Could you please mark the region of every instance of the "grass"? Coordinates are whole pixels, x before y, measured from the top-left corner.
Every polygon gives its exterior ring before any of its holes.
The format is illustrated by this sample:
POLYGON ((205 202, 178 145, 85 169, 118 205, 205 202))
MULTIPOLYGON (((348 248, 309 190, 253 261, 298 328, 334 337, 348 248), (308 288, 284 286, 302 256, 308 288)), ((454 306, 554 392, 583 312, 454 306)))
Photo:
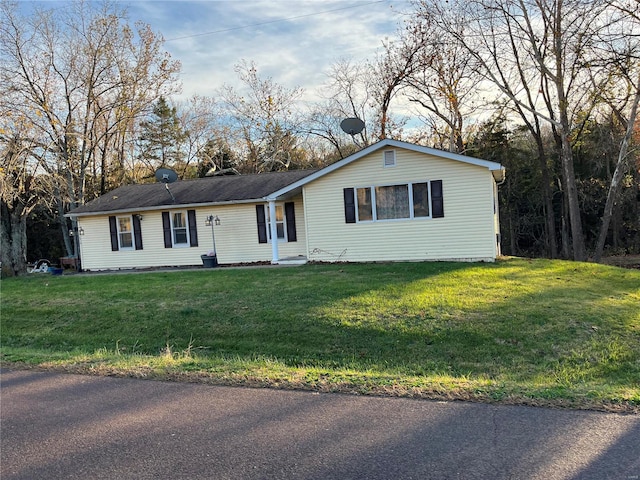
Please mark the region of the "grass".
POLYGON ((440 263, 310 265, 292 268, 225 269, 124 274, 51 276, 42 274, 1 281, 1 360, 7 364, 103 374, 209 382, 219 384, 280 387, 429 398, 439 398, 640 412, 640 271, 593 264, 543 260, 509 259, 490 264, 440 263))

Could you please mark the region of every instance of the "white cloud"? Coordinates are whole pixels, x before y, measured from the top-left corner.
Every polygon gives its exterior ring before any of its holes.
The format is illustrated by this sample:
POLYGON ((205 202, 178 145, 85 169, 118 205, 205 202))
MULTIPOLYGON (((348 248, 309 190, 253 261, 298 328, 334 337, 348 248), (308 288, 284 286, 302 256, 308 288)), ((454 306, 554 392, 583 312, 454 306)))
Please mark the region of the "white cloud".
POLYGON ((366 0, 354 1, 222 1, 137 1, 128 4, 131 21, 141 20, 151 25, 154 31, 160 31, 167 40, 165 47, 174 58, 182 62, 183 97, 195 94, 210 96, 224 83, 233 84, 237 79, 233 67, 243 59, 256 62, 260 76, 271 77, 276 82, 290 88, 298 86, 304 88, 306 100, 313 98, 317 89, 325 80, 330 65, 340 58, 350 58, 356 61, 373 58, 385 38, 394 34, 398 25, 397 5, 407 5, 405 0, 399 2, 366 0))

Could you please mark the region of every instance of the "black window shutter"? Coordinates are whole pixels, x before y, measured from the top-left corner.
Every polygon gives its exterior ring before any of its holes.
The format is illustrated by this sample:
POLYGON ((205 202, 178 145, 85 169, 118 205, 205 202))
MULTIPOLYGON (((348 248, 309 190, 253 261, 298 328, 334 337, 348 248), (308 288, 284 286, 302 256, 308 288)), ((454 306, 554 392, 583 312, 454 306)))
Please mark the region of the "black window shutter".
POLYGON ((296 242, 297 240, 296 228, 295 217, 295 207, 294 202, 286 202, 284 205, 288 242, 296 242))
POLYGON ((258 233, 258 237, 259 243, 268 243, 267 234, 267 230, 265 210, 265 206, 259 203, 256 207, 257 225, 258 233))
POLYGON ((187 212, 190 243, 190 247, 197 247, 198 245, 197 227, 196 220, 196 214, 195 210, 188 210, 187 212))
POLYGON ((116 216, 109 216, 110 235, 111 243, 111 251, 118 251, 119 249, 118 235, 116 221, 116 216))
POLYGON ((143 250, 141 231, 141 227, 140 218, 138 215, 133 215, 133 229, 135 248, 137 250, 143 250))
POLYGON ((431 192, 432 214, 432 218, 439 218, 444 217, 443 200, 443 193, 442 180, 435 180, 430 182, 431 184, 431 192))
POLYGON ((164 244, 165 248, 172 248, 172 236, 170 219, 169 212, 162 212, 163 230, 164 240, 164 244))
POLYGON ((344 188, 344 197, 345 219, 345 223, 356 223, 355 200, 355 193, 354 188, 344 188))

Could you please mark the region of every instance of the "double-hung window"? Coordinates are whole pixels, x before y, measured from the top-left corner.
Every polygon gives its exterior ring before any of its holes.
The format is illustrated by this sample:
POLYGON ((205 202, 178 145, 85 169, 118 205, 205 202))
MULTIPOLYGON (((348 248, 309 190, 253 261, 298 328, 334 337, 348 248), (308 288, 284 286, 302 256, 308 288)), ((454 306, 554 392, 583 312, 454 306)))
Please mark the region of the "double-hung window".
POLYGON ((359 221, 373 221, 373 214, 372 191, 370 187, 365 188, 357 188, 357 201, 358 209, 357 207, 358 217, 359 221))
POLYGON ((109 227, 111 247, 111 251, 128 250, 142 250, 142 246, 141 215, 137 214, 132 216, 109 216, 109 227))
POLYGON ((356 188, 357 220, 359 222, 422 218, 430 217, 430 206, 429 185, 428 181, 413 183, 356 188))
POLYGON ((198 241, 196 215, 195 209, 185 211, 166 211, 162 212, 163 239, 165 248, 182 247, 198 247, 198 241))
POLYGON ((117 224, 118 246, 120 250, 134 249, 133 237, 133 233, 132 222, 131 216, 123 216, 121 217, 117 217, 117 224))
POLYGON ((173 246, 189 246, 189 235, 186 212, 173 212, 171 217, 172 239, 173 246))
MULTIPOLYGON (((275 219, 277 238, 279 242, 297 242, 295 214, 295 206, 294 202, 286 202, 283 204, 275 204, 275 219)), ((268 243, 272 241, 269 205, 257 204, 256 209, 258 243, 268 243)))
MULTIPOLYGON (((277 238, 282 241, 287 241, 285 224, 284 207, 282 204, 277 204, 275 207, 276 219, 275 217, 276 222, 277 238)), ((265 207, 266 214, 267 230, 269 241, 271 241, 272 237, 270 225, 270 210, 267 204, 265 207)))
POLYGON ((429 194, 429 184, 425 182, 426 183, 415 183, 411 184, 412 190, 412 198, 413 218, 425 217, 430 217, 429 194))

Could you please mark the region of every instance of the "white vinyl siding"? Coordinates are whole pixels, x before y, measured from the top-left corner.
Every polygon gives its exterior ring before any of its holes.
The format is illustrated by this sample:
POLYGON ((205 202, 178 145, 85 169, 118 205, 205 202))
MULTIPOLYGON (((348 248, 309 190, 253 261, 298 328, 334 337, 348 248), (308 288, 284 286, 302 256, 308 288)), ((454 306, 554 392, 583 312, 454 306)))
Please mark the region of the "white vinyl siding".
MULTIPOLYGON (((328 261, 457 260, 494 260, 496 252, 496 235, 493 202, 493 176, 486 168, 397 148, 396 153, 397 167, 385 168, 380 160, 380 152, 374 152, 307 185, 304 190, 309 260, 328 261), (442 179, 445 217, 419 221, 411 219, 374 222, 345 223, 343 188, 371 185, 400 185, 414 182, 423 183, 425 179, 442 179)), ((356 202, 360 199, 357 187, 356 202)))
MULTIPOLYGON (((146 211, 141 224, 141 230, 144 250, 111 251, 108 216, 79 217, 79 224, 84 230, 85 234, 78 237, 81 242, 82 268, 86 270, 109 270, 171 266, 202 266, 200 256, 212 250, 213 242, 210 226, 205 226, 204 222, 208 215, 217 215, 220 219, 220 225, 215 225, 214 229, 218 261, 222 264, 253 262, 270 262, 272 257, 271 244, 258 244, 256 220, 256 203, 195 208, 198 221, 198 247, 186 248, 164 248, 162 210, 146 211)), ((297 230, 297 242, 279 243, 280 258, 292 257, 306 254, 305 244, 304 212, 301 195, 293 199, 295 211, 297 230)))

